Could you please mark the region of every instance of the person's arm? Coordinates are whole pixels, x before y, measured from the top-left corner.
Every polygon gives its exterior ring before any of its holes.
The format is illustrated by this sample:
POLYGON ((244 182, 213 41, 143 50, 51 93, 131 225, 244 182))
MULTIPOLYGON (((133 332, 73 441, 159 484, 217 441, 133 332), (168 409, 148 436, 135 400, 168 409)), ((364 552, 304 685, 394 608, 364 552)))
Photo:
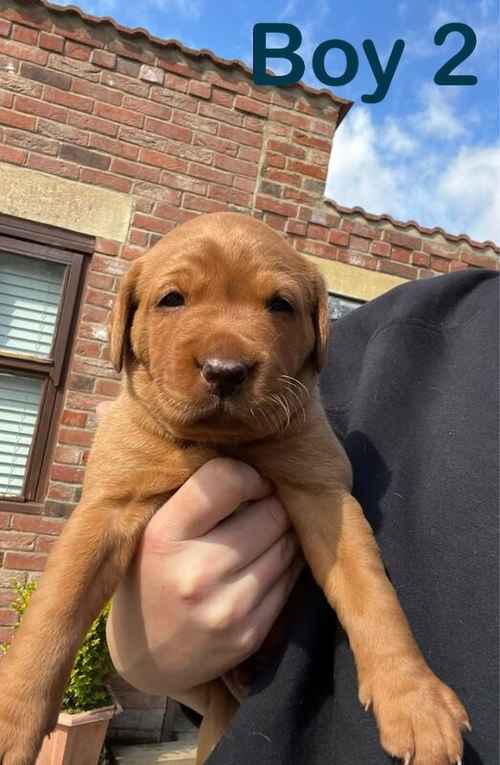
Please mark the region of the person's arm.
POLYGON ((115 669, 132 685, 147 692, 170 696, 199 711, 204 711, 195 687, 233 668, 258 649, 286 601, 302 567, 296 540, 282 505, 270 494, 271 488, 249 465, 221 458, 207 463, 160 509, 149 523, 133 566, 115 594, 107 629, 108 642, 115 669))

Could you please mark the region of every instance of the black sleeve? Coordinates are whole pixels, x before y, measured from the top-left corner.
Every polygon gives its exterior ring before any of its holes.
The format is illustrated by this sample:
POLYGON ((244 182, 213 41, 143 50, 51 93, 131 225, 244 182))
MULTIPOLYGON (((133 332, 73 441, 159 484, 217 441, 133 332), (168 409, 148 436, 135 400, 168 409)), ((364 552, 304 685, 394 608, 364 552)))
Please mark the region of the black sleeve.
MULTIPOLYGON (((400 286, 334 324, 329 362, 322 379, 322 395, 331 423, 343 440, 354 468, 354 491, 374 529, 389 574, 418 641, 432 669, 458 693, 471 715, 473 731, 467 738, 464 765, 498 765, 498 618, 499 596, 498 540, 498 465, 499 437, 498 366, 499 340, 498 273, 482 270, 472 270, 400 286)), ((364 713, 358 702, 354 664, 345 635, 309 574, 304 574, 287 605, 289 626, 286 643, 264 669, 210 761, 211 765, 385 765, 391 761, 382 753, 372 715, 364 713)))

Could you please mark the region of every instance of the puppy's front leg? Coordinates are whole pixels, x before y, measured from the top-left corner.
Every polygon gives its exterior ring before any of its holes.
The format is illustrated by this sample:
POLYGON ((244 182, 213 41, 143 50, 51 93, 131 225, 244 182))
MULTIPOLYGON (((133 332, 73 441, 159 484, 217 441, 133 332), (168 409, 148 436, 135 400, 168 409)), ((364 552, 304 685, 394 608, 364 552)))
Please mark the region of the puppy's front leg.
POLYGON ((295 528, 306 558, 316 579, 336 613, 347 634, 357 667, 360 700, 365 708, 373 707, 384 749, 391 755, 415 765, 446 765, 459 762, 463 748, 461 729, 469 726, 467 714, 455 694, 434 675, 420 652, 392 585, 387 577, 372 531, 359 504, 351 495, 351 474, 346 455, 322 415, 318 414, 307 431, 285 440, 281 448, 267 452, 261 470, 273 480, 295 528))
POLYGON ((156 507, 152 502, 135 501, 128 508, 112 502, 96 501, 78 506, 66 525, 50 556, 39 587, 35 593, 8 652, 0 661, 0 765, 32 765, 44 737, 55 725, 65 686, 78 648, 87 630, 113 592, 119 580, 127 569, 143 530, 156 507))

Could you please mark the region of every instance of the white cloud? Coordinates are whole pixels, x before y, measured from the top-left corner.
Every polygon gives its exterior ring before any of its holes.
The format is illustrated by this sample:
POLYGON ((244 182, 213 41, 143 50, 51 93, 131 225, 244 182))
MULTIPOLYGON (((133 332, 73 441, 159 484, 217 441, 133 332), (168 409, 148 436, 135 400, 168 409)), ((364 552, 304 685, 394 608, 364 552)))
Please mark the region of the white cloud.
POLYGON ((448 140, 458 138, 466 133, 465 123, 466 119, 463 114, 457 114, 455 108, 456 91, 444 91, 428 84, 423 90, 420 97, 423 107, 414 117, 416 130, 427 135, 448 140))
POLYGON ((350 206, 358 205, 373 213, 388 213, 401 220, 413 219, 426 226, 440 226, 454 234, 466 233, 478 240, 490 239, 500 242, 500 142, 487 146, 475 146, 467 142, 467 133, 460 147, 455 142, 448 146, 431 142, 412 127, 412 120, 396 127, 390 119, 376 126, 370 111, 365 107, 356 107, 340 127, 335 137, 326 194, 341 203, 350 206), (391 137, 396 139, 388 150, 391 137))

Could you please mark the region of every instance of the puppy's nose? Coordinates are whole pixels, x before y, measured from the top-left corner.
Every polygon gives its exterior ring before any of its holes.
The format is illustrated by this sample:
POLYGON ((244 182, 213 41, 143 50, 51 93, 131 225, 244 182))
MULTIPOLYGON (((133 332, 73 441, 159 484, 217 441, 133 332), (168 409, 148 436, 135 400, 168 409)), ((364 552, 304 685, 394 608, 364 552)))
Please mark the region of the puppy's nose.
POLYGON ((250 366, 245 362, 241 360, 210 358, 205 361, 202 366, 201 371, 202 376, 209 385, 214 388, 215 393, 222 398, 232 395, 237 389, 246 379, 250 370, 250 366))

